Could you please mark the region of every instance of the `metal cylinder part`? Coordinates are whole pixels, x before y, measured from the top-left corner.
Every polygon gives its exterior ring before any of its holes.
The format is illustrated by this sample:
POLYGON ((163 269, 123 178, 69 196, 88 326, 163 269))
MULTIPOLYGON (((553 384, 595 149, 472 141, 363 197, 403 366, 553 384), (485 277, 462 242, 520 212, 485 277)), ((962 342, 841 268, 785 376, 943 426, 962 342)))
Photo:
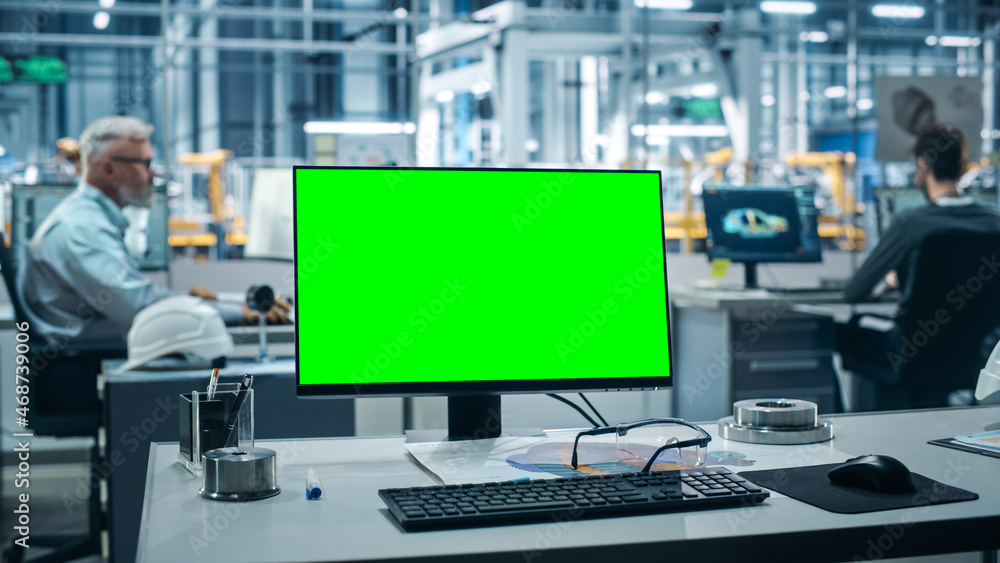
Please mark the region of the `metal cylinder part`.
POLYGON ((808 401, 782 398, 746 399, 734 403, 734 415, 720 420, 718 426, 720 436, 725 439, 750 443, 784 445, 814 443, 830 440, 833 436, 833 425, 831 421, 819 418, 817 404, 808 401))
POLYGON ((248 501, 266 498, 279 494, 280 490, 276 483, 276 453, 272 450, 264 448, 252 448, 242 451, 236 448, 221 448, 205 452, 203 466, 203 486, 199 493, 202 497, 214 500, 239 501, 248 501))
POLYGON ((816 404, 808 401, 789 399, 751 399, 734 402, 734 415, 736 423, 741 426, 785 428, 790 427, 810 427, 815 426, 818 419, 818 408, 816 404))

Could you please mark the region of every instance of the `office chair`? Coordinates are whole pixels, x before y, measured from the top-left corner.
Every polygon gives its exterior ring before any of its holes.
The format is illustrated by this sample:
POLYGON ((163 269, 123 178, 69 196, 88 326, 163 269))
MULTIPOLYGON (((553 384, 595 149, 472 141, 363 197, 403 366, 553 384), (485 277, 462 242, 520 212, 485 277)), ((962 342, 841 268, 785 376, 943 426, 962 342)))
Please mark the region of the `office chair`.
MULTIPOLYGON (((31 368, 29 394, 29 422, 34 434, 58 437, 94 437, 94 445, 90 453, 91 469, 101 460, 97 437, 101 414, 101 406, 98 396, 96 378, 104 359, 123 358, 127 356, 125 347, 109 347, 57 346, 46 342, 29 327, 30 363, 31 368)), ((32 546, 52 547, 56 550, 41 557, 32 559, 33 563, 58 562, 101 553, 101 532, 104 527, 99 488, 93 486, 88 501, 88 532, 82 536, 61 535, 41 536, 32 534, 30 541, 32 546)), ((14 308, 15 318, 19 324, 27 320, 25 303, 17 289, 12 253, 0 233, 0 269, 14 308)), ((12 545, 6 551, 7 561, 20 562, 25 554, 20 546, 12 545)))
MULTIPOLYGON (((894 319, 895 327, 887 334, 888 350, 878 361, 844 357, 844 367, 859 375, 858 410, 886 410, 941 407, 948 406, 948 396, 955 391, 974 388, 980 371, 996 338, 996 331, 1000 325, 1000 270, 1000 235, 958 231, 935 234, 926 238, 919 249, 912 279, 899 279, 911 297, 894 319)), ((861 317, 878 315, 858 315, 850 322, 859 322, 861 317)))

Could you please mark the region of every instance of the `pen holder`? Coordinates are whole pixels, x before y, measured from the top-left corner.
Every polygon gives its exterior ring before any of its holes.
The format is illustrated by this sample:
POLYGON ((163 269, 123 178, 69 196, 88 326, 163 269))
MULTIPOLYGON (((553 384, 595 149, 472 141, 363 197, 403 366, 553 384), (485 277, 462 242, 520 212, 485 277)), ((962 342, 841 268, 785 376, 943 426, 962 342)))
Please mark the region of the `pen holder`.
POLYGON ((211 400, 206 393, 197 391, 180 395, 179 403, 180 407, 179 462, 196 475, 201 473, 205 453, 214 449, 229 447, 244 451, 254 448, 254 395, 252 387, 246 391, 247 395, 241 407, 235 412, 240 385, 236 383, 223 383, 218 385, 215 395, 211 400))

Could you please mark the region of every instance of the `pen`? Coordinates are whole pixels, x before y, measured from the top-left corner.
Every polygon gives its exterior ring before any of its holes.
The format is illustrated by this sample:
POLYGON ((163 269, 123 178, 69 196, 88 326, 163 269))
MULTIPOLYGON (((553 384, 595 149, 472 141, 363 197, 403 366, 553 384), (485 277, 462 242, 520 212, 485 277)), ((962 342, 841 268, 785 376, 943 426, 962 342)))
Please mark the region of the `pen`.
POLYGON ((312 500, 319 499, 322 493, 321 489, 321 485, 318 477, 313 469, 308 469, 306 479, 306 496, 307 500, 312 500))
POLYGON ((239 390, 237 392, 236 398, 231 410, 229 418, 226 425, 227 437, 225 443, 227 446, 232 439, 237 422, 239 413, 248 395, 253 382, 253 375, 247 373, 241 382, 239 390))
POLYGON ((207 394, 208 396, 208 400, 212 400, 216 393, 218 381, 219 369, 214 367, 213 371, 208 388, 207 394))

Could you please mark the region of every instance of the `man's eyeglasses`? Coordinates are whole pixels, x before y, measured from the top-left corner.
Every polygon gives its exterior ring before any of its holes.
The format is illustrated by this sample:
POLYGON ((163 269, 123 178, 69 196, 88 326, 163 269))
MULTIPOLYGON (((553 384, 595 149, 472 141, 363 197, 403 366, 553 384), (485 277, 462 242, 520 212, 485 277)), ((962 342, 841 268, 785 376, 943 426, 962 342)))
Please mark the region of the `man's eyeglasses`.
POLYGON ((137 163, 143 165, 146 169, 150 168, 153 161, 150 157, 149 159, 143 158, 127 157, 111 156, 112 160, 123 162, 132 163, 137 163))
POLYGON ((601 427, 581 432, 576 437, 572 454, 571 464, 575 470, 578 465, 578 454, 580 438, 615 433, 617 459, 608 460, 606 455, 601 459, 589 460, 586 452, 581 456, 587 464, 611 461, 625 462, 637 465, 644 461, 641 472, 649 472, 655 463, 675 465, 679 468, 688 468, 699 467, 705 463, 707 451, 706 447, 712 437, 701 428, 684 420, 672 418, 655 418, 615 426, 601 427))

